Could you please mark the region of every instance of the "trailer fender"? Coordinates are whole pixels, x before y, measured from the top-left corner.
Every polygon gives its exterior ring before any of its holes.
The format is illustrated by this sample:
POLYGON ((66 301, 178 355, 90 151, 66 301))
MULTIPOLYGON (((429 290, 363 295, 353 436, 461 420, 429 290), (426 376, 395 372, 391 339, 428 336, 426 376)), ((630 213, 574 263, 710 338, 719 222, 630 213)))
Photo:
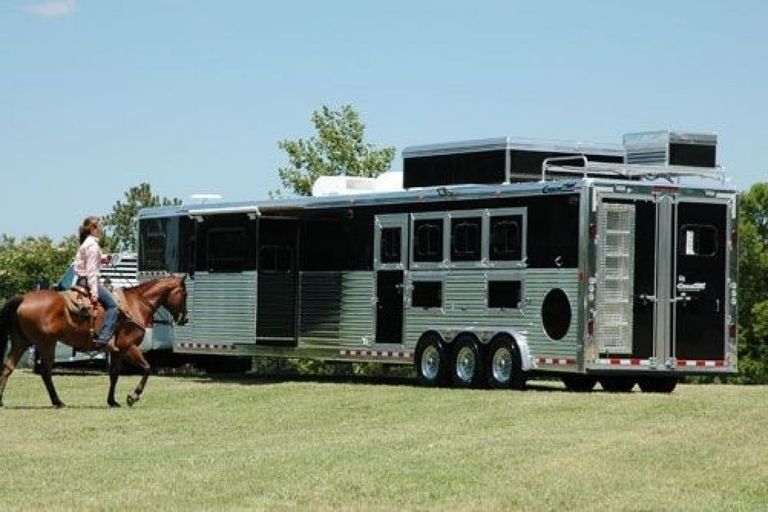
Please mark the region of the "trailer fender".
POLYGON ((523 333, 513 330, 505 330, 501 331, 496 331, 490 339, 492 339, 500 335, 506 335, 512 337, 516 344, 520 353, 521 365, 521 369, 523 372, 527 372, 533 369, 531 352, 527 338, 523 333))

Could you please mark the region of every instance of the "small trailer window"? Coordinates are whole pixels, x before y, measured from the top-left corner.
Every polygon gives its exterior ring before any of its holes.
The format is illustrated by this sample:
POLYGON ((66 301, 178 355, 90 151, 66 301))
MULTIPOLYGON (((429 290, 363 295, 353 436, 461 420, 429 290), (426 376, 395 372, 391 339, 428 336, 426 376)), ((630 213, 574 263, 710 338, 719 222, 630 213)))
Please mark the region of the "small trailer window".
POLYGON ((293 268, 293 252, 291 247, 287 246, 278 246, 262 246, 259 253, 259 271, 266 271, 284 272, 289 271, 293 268))
POLYGON ((414 228, 414 261, 419 262, 440 262, 443 258, 443 221, 441 217, 440 219, 435 219, 415 220, 413 224, 414 228))
POLYGON ((681 227, 679 237, 679 254, 686 256, 692 256, 713 257, 717 252, 717 230, 715 226, 709 225, 696 225, 688 224, 681 227))
POLYGON ((494 308, 501 309, 501 308, 518 309, 521 301, 521 282, 516 280, 496 280, 488 282, 488 295, 487 302, 488 308, 494 308))
POLYGON ((397 227, 398 228, 382 228, 381 233, 380 259, 382 263, 401 263, 401 228, 397 227))
POLYGON ((458 218, 452 219, 451 228, 451 261, 479 261, 481 258, 481 246, 482 218, 458 218))
POLYGON ((208 231, 207 240, 208 271, 237 271, 242 270, 244 259, 244 233, 242 228, 216 228, 208 231))
POLYGON ((166 251, 166 230, 163 224, 167 222, 167 219, 149 219, 140 222, 140 231, 141 243, 142 269, 147 270, 162 270, 166 269, 165 253, 166 251))
POLYGON ((490 218, 490 248, 489 255, 491 260, 498 261, 514 261, 522 259, 522 215, 512 215, 510 216, 498 216, 490 218))
POLYGON ((414 281, 413 285, 411 301, 412 307, 419 308, 442 308, 442 281, 414 281))

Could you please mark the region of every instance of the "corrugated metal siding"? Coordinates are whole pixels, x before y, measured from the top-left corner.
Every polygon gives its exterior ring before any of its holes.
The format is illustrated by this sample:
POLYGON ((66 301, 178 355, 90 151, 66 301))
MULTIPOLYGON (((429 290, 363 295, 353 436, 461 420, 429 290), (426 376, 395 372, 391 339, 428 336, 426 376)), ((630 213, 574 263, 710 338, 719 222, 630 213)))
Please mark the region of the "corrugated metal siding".
POLYGON ((340 341, 342 345, 353 346, 361 346, 364 339, 371 340, 373 336, 373 308, 372 301, 374 285, 374 273, 369 271, 361 271, 357 272, 343 272, 342 279, 341 312, 340 341))
POLYGON ((300 278, 300 335, 303 341, 313 341, 326 344, 338 344, 341 313, 342 272, 302 272, 300 278))
POLYGON ((255 318, 257 291, 257 276, 255 272, 225 273, 218 274, 199 273, 195 276, 191 318, 192 342, 243 343, 254 343, 256 328, 255 318))
MULTIPOLYGON (((406 346, 413 347, 422 333, 431 327, 443 327, 460 329, 464 327, 504 327, 525 332, 533 355, 560 356, 574 356, 577 350, 578 296, 578 282, 576 269, 525 269, 517 274, 523 284, 523 296, 526 302, 523 311, 510 311, 502 313, 486 308, 486 279, 510 279, 510 271, 496 270, 453 270, 444 273, 445 301, 443 310, 406 308, 406 346), (546 335, 541 322, 541 308, 546 293, 553 288, 561 288, 570 298, 572 315, 570 328, 563 339, 554 342, 546 335)), ((409 272, 408 283, 419 279, 421 272, 409 272)), ((436 273, 430 271, 429 275, 432 280, 436 273)))

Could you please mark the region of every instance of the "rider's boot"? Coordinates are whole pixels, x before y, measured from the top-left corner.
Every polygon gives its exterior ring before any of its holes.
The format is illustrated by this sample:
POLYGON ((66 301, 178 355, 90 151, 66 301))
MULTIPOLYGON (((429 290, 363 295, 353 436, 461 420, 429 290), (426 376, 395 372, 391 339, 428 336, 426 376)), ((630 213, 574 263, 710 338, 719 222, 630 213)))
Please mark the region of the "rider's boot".
POLYGON ((97 349, 109 353, 116 353, 120 350, 116 347, 115 340, 115 336, 112 336, 107 342, 97 339, 96 338, 93 342, 97 349))

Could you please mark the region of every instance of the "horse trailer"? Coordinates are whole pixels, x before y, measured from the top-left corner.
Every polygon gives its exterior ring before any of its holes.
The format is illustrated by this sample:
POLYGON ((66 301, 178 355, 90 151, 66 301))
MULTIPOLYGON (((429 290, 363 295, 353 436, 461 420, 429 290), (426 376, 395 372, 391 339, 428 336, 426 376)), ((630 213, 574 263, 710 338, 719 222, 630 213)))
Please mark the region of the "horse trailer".
POLYGON ((629 390, 638 382, 644 391, 671 391, 681 376, 699 374, 731 374, 737 371, 736 336, 737 265, 736 191, 727 185, 716 161, 716 136, 665 131, 625 135, 620 145, 504 138, 406 148, 403 152, 402 190, 381 192, 330 186, 331 195, 283 200, 174 206, 142 210, 140 214, 139 275, 142 280, 168 272, 189 272, 188 293, 189 322, 186 326, 156 325, 178 353, 229 356, 301 357, 335 361, 413 364, 421 382, 431 385, 522 387, 528 378, 547 374, 561 377, 569 389, 591 389, 598 380, 606 390, 629 390))

